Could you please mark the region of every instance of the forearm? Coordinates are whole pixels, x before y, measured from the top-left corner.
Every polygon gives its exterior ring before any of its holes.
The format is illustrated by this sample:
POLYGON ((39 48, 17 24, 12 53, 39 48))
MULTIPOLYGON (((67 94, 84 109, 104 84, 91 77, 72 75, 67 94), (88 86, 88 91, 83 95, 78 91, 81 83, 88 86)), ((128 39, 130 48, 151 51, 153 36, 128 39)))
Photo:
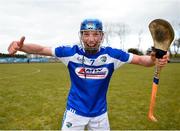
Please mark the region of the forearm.
POLYGON ((131 64, 141 65, 146 67, 150 67, 155 65, 155 61, 153 60, 152 60, 151 56, 147 56, 147 55, 142 56, 136 55, 134 53, 133 58, 133 60, 132 58, 131 64))
POLYGON ((50 56, 52 55, 51 48, 42 46, 40 45, 28 43, 26 44, 22 45, 24 46, 18 51, 22 51, 26 53, 33 54, 45 55, 50 56))
POLYGON ((142 65, 146 67, 150 67, 155 65, 155 61, 152 60, 151 56, 143 55, 145 56, 141 56, 140 61, 140 65, 142 65))

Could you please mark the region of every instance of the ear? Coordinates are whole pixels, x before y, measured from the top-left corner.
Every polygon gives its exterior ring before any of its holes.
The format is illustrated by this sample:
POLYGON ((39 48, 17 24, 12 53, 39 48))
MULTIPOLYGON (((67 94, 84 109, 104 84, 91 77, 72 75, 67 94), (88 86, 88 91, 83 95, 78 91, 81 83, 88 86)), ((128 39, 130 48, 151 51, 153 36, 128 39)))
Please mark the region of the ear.
POLYGON ((79 33, 78 31, 79 38, 82 39, 82 33, 84 33, 80 31, 79 33))
POLYGON ((102 40, 103 42, 104 38, 105 35, 103 31, 102 34, 101 40, 102 40))

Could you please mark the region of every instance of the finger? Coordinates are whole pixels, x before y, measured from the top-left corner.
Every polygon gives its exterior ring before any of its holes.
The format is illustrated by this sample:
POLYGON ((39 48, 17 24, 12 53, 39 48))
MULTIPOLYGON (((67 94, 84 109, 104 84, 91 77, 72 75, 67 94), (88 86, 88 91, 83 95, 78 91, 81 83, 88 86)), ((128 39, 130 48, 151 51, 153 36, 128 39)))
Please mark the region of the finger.
POLYGON ((158 59, 157 64, 159 67, 164 67, 167 63, 167 58, 166 60, 164 59, 158 59))
POLYGON ((16 53, 18 51, 13 48, 11 46, 8 50, 9 54, 12 55, 16 53))
POLYGON ((10 54, 13 55, 18 51, 14 49, 11 49, 10 54))
POLYGON ((168 62, 169 60, 169 56, 168 55, 164 55, 162 59, 160 59, 162 63, 163 62, 168 62))
POLYGON ((151 52, 151 56, 155 56, 156 53, 153 51, 151 52))
POLYGON ((152 61, 154 61, 155 63, 156 59, 155 52, 151 52, 150 56, 151 56, 152 61))
POLYGON ((10 52, 11 48, 11 47, 13 43, 11 43, 8 48, 8 52, 10 52))
POLYGON ((13 42, 9 45, 8 50, 9 54, 14 54, 15 52, 13 49, 13 42))
POLYGON ((170 59, 170 55, 168 51, 165 57, 167 56, 167 58, 166 58, 168 62, 170 59))
POLYGON ((163 59, 169 61, 170 58, 169 55, 165 55, 164 54, 163 59))
POLYGON ((21 49, 24 43, 25 37, 24 35, 23 38, 22 36, 19 42, 18 41, 18 45, 21 49))
POLYGON ((8 50, 9 54, 13 55, 14 54, 17 52, 20 47, 16 44, 20 43, 18 41, 14 41, 9 45, 8 50))

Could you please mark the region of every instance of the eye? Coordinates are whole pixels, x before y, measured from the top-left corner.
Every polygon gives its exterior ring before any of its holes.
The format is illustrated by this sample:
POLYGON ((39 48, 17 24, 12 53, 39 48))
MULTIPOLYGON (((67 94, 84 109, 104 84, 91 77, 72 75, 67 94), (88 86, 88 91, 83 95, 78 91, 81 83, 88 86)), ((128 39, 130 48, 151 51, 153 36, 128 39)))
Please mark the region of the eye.
POLYGON ((93 34, 96 36, 101 35, 98 33, 93 34))
POLYGON ((84 36, 89 36, 89 33, 84 32, 83 35, 84 36))
POLYGON ((100 33, 94 33, 93 35, 96 37, 100 36, 100 33))

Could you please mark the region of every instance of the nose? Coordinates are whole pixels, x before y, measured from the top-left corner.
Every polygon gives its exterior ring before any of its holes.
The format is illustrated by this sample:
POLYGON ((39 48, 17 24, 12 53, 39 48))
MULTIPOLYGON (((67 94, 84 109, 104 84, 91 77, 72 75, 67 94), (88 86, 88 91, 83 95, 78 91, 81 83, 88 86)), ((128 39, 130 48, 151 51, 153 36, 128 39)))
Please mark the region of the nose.
POLYGON ((90 42, 94 41, 94 36, 92 35, 90 35, 88 39, 90 42))

